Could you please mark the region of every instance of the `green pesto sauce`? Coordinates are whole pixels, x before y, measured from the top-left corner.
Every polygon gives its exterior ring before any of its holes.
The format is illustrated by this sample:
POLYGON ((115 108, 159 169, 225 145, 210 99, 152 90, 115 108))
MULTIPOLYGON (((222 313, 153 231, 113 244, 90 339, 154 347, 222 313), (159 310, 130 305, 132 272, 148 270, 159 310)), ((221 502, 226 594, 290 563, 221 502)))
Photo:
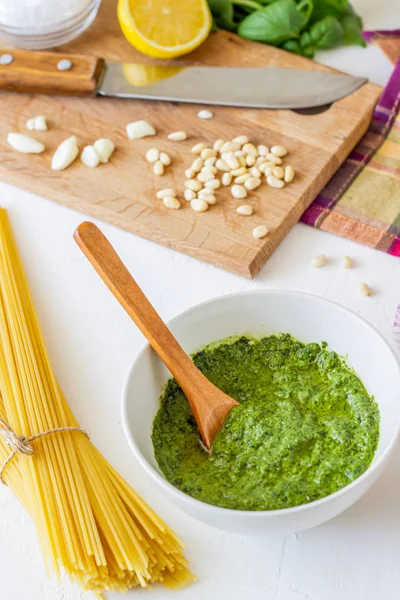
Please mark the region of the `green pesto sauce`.
POLYGON ((160 407, 154 421, 152 438, 156 460, 167 480, 186 494, 210 504, 238 510, 266 510, 287 508, 322 498, 344 487, 362 474, 371 463, 379 439, 379 409, 356 374, 338 354, 317 343, 304 344, 286 334, 258 339, 248 337, 232 338, 210 345, 194 355, 194 363, 214 384, 239 402, 240 406, 233 408, 212 447, 211 454, 206 453, 200 444, 197 426, 185 396, 174 379, 169 380, 162 395, 160 407))

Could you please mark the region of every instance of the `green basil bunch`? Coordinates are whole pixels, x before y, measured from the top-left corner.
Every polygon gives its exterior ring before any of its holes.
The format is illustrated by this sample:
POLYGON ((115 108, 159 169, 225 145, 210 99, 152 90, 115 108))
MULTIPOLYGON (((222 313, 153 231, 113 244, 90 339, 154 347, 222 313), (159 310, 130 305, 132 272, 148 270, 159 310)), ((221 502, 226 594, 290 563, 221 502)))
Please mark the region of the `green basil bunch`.
POLYGON ((208 0, 213 17, 215 26, 232 31, 236 31, 243 38, 280 47, 291 52, 312 58, 317 50, 327 49, 342 45, 365 45, 362 35, 362 20, 354 11, 348 0, 208 0))

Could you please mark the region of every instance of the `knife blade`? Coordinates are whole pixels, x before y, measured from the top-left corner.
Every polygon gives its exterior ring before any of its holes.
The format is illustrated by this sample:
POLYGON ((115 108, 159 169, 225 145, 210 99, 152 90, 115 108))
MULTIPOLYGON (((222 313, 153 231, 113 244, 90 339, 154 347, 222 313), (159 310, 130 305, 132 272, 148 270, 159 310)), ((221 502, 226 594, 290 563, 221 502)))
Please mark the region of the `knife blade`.
POLYGON ((106 62, 102 59, 92 57, 44 52, 14 50, 0 50, 0 89, 17 91, 88 96, 97 95, 115 97, 258 108, 291 109, 313 108, 329 104, 352 93, 368 80, 350 75, 272 67, 163 66, 128 63, 106 62))

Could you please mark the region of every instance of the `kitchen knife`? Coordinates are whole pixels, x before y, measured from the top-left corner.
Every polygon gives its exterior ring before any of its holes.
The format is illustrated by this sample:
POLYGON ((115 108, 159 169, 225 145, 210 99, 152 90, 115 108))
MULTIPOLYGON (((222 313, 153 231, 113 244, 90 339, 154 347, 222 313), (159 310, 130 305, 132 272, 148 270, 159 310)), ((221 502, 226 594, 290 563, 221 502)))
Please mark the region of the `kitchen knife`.
POLYGON ((86 96, 104 96, 192 103, 259 108, 300 109, 316 107, 329 104, 352 93, 365 83, 366 79, 348 75, 270 67, 157 66, 128 63, 106 62, 102 59, 76 55, 64 55, 55 53, 14 50, 0 50, 0 90, 86 96))

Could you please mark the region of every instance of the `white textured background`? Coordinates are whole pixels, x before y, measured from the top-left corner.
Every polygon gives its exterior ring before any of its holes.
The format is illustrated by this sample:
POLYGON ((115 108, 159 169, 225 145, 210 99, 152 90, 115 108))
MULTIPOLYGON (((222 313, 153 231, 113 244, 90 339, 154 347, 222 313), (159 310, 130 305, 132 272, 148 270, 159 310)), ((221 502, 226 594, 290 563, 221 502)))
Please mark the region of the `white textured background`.
MULTIPOLYGON (((184 539, 192 568, 199 578, 198 583, 176 594, 157 587, 150 597, 183 600, 393 600, 400 596, 400 455, 399 450, 376 486, 356 505, 326 525, 301 534, 266 538, 248 538, 212 529, 186 516, 163 498, 146 477, 131 455, 122 432, 119 411, 121 391, 125 375, 143 339, 72 241, 73 229, 83 220, 81 215, 4 184, 0 184, 0 204, 8 208, 57 376, 77 417, 109 460, 184 539)), ((250 282, 105 225, 100 225, 163 317, 169 318, 195 303, 221 294, 248 289, 277 288, 306 291, 338 301, 368 319, 391 341, 391 328, 396 307, 400 300, 400 260, 302 225, 297 225, 267 264, 256 281, 250 282), (330 256, 330 265, 320 270, 310 268, 310 259, 319 252, 330 256), (358 283, 366 281, 374 292, 370 298, 361 298, 356 294, 358 283), (356 267, 348 271, 340 267, 340 259, 345 253, 354 258, 356 267)), ((46 575, 33 525, 6 487, 0 487, 0 600, 76 600, 83 595, 66 580, 60 586, 46 575)), ((348 48, 318 56, 323 62, 358 75, 367 75, 375 82, 384 84, 391 73, 389 64, 377 48, 348 48)), ((400 28, 400 6, 398 0, 358 0, 353 3, 364 16, 366 28, 400 28)), ((127 596, 146 597, 151 592, 135 591, 127 596)))

